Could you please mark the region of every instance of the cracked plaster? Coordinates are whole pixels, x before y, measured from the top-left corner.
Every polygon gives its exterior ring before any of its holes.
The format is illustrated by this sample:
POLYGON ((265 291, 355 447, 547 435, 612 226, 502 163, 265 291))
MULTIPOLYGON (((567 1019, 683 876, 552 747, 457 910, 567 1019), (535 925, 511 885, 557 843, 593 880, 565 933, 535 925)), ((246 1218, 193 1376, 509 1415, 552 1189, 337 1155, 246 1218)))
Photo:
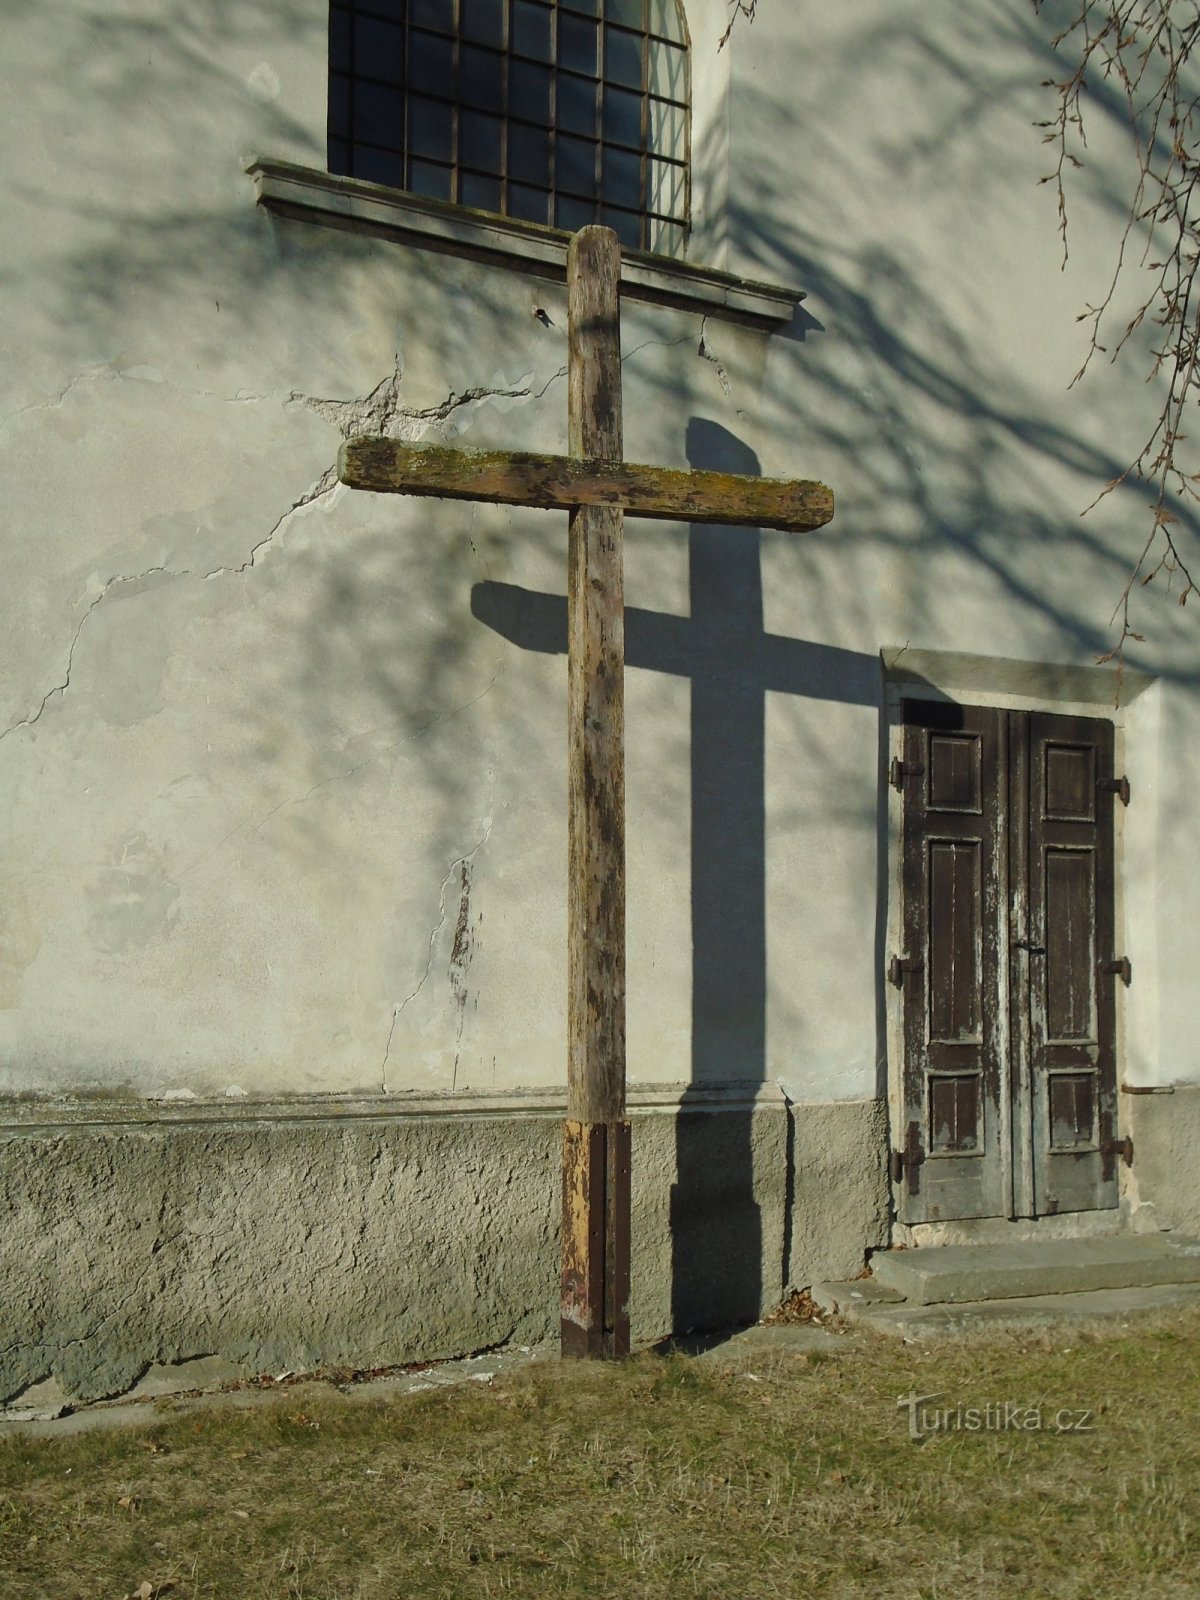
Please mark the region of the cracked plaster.
MULTIPOLYGON (((417 774, 412 748, 415 741, 437 738, 449 753, 444 726, 465 719, 478 728, 476 707, 500 685, 507 667, 519 662, 499 641, 490 640, 488 663, 458 674, 457 693, 453 675, 437 677, 438 702, 426 714, 405 713, 402 726, 388 738, 374 716, 380 731, 369 738, 367 753, 339 760, 333 743, 320 758, 320 769, 296 781, 287 778, 285 764, 299 777, 301 748, 265 768, 252 743, 239 763, 243 773, 231 788, 233 750, 224 751, 208 731, 201 771, 168 777, 172 760, 186 759, 189 722, 198 730, 219 729, 221 710, 209 711, 214 691, 221 688, 226 728, 221 731, 222 745, 245 714, 234 709, 240 702, 263 727, 264 754, 274 746, 284 753, 297 742, 269 710, 277 698, 282 706, 295 696, 295 688, 273 665, 274 644, 256 669, 230 629, 244 633, 249 647, 253 611, 282 620, 284 608, 300 618, 295 602, 313 582, 301 572, 311 566, 313 578, 330 558, 333 514, 367 531, 415 514, 408 508, 358 502, 336 483, 332 463, 313 475, 311 464, 305 489, 292 497, 261 537, 247 544, 240 559, 204 560, 198 536, 206 519, 215 531, 222 517, 232 527, 240 492, 233 485, 209 518, 178 516, 146 520, 144 525, 159 543, 166 557, 88 580, 93 590, 73 624, 65 666, 31 709, 0 733, 12 749, 12 734, 44 727, 46 711, 57 705, 76 706, 68 726, 72 741, 91 738, 91 718, 124 719, 132 735, 138 722, 156 716, 161 704, 175 707, 160 746, 162 754, 149 759, 161 775, 149 781, 162 795, 147 812, 143 802, 105 837, 95 802, 89 807, 94 826, 79 832, 76 851, 86 859, 87 929, 97 960, 123 964, 127 982, 165 988, 171 997, 143 1033, 142 1049, 130 1060, 112 1026, 122 1003, 121 984, 99 966, 80 990, 85 996, 92 984, 103 984, 103 1000, 63 1034, 63 1057, 80 1050, 90 1056, 101 1082, 110 1081, 119 1058, 126 1057, 122 1072, 139 1082, 142 1051, 159 1052, 163 1064, 149 1078, 157 1093, 219 1092, 230 1080, 241 1083, 248 1074, 236 1048, 237 1033, 226 1040, 222 1013, 230 998, 227 978, 220 980, 224 1005, 199 1025, 199 1009, 171 970, 172 950, 190 966, 198 955, 203 965, 212 942, 199 919, 212 917, 219 904, 213 895, 225 881, 265 888, 264 871, 273 859, 279 887, 267 888, 263 906, 277 900, 299 870, 317 874, 304 892, 314 905, 298 909, 282 942, 277 934, 261 963, 267 977, 264 1005, 257 1007, 258 1073, 251 1086, 286 1083, 284 1061, 293 1060, 303 1083, 363 1088, 371 1081, 365 1062, 370 1014, 390 988, 385 1035, 375 1071, 386 1092, 448 1077, 450 1084, 503 1083, 505 1050, 494 1048, 498 1020, 510 1012, 520 1046, 521 1071, 553 1082, 561 1072, 560 1032, 562 999, 554 960, 556 915, 532 911, 540 896, 535 882, 519 895, 469 973, 453 974, 445 903, 451 878, 463 862, 472 862, 496 824, 504 827, 510 845, 536 850, 534 836, 545 831, 540 807, 513 810, 513 778, 500 778, 495 760, 481 746, 476 778, 468 778, 465 770, 445 777, 463 797, 452 809, 459 818, 432 819, 446 804, 418 777, 429 798, 416 800, 417 812, 431 806, 430 822, 413 826, 410 798, 404 839, 396 854, 389 911, 368 909, 375 896, 367 895, 357 925, 348 939, 346 908, 332 900, 335 885, 364 858, 361 838, 346 830, 351 818, 362 816, 368 791, 387 814, 391 787, 403 773, 406 784, 417 774), (365 939, 376 946, 353 980, 355 999, 330 1034, 313 1033, 312 1066, 295 1063, 294 1029, 302 1025, 303 1007, 297 1011, 295 1025, 285 1020, 288 988, 313 961, 317 949, 336 940, 349 952, 363 949, 365 939), (528 924, 531 912, 552 937, 549 957, 523 952, 539 975, 509 983, 504 976, 521 941, 503 935, 506 922, 514 931, 528 924), (422 940, 418 966, 413 963, 414 936, 423 918, 415 911, 423 895, 428 902, 429 858, 438 852, 451 864, 448 877, 437 871, 436 923, 422 940), (251 592, 226 589, 224 582, 262 571, 265 557, 279 547, 283 533, 293 554, 287 571, 251 592), (205 690, 203 711, 196 697, 206 680, 189 663, 204 641, 218 649, 213 665, 225 680, 231 663, 246 685, 233 684, 234 698, 215 677, 205 690), (141 837, 156 864, 150 877, 121 863, 123 840, 141 837), (98 634, 99 620, 119 598, 155 608, 122 615, 120 627, 98 634), (483 839, 464 853, 450 841, 471 831, 470 812, 495 817, 483 839), (506 985, 500 1008, 478 1021, 479 995, 500 981, 506 985), (199 1070, 171 1065, 175 1038, 189 1039, 188 1057, 204 1064, 199 1070), (193 811, 170 813, 166 795, 194 795, 193 811), (414 979, 398 1001, 394 974, 409 966, 414 979), (323 523, 298 535, 301 518, 319 511, 323 523), (318 1068, 322 1036, 334 1040, 334 1053, 318 1068), (151 640, 156 629, 163 633, 159 662, 155 665, 151 640), (218 598, 206 600, 196 594, 195 584, 203 583, 218 598), (303 814, 320 799, 320 814, 302 824, 303 814), (320 906, 326 927, 319 933, 311 915, 320 906), (222 827, 212 827, 220 812, 233 809, 222 827), (455 984, 471 986, 466 998, 456 995, 455 984), (250 785, 263 788, 262 800, 256 803, 250 785), (150 592, 151 583, 170 587, 173 599, 162 589, 150 592), (136 951, 141 970, 129 966, 136 951), (395 1072, 399 1042, 402 1070, 395 1072), (79 673, 85 660, 89 669, 83 680, 79 673), (263 673, 256 686, 249 673, 263 673), (326 856, 319 866, 314 849, 326 856), (186 683, 186 700, 177 699, 186 683)), ((499 419, 483 431, 500 426, 518 445, 531 442, 501 414, 522 407, 535 407, 557 388, 557 403, 545 410, 557 435, 565 428, 564 365, 544 362, 556 347, 546 346, 536 365, 514 381, 498 375, 488 384, 466 384, 420 404, 408 398, 405 364, 397 340, 391 370, 353 399, 329 398, 329 391, 294 385, 274 397, 239 391, 234 401, 260 422, 270 419, 272 436, 295 426, 286 419, 303 416, 345 438, 367 431, 414 439, 435 431, 448 438, 477 427, 493 411, 499 419)), ((97 391, 161 395, 165 403, 228 407, 228 398, 195 384, 177 384, 147 365, 76 375, 44 408, 62 417, 97 391)), ((636 375, 650 363, 665 360, 682 370, 695 356, 697 317, 689 314, 650 316, 644 308, 633 308, 627 317, 624 364, 631 377, 631 397, 639 395, 636 375)), ((32 1003, 45 992, 52 963, 74 960, 61 928, 47 945, 36 940, 14 943, 8 990, 32 1003)), ((485 580, 505 572, 507 532, 514 520, 489 508, 472 508, 462 540, 485 580)), ((512 691, 528 694, 531 676, 547 682, 554 697, 562 696, 561 663, 524 659, 512 691)), ((349 962, 317 957, 321 978, 305 1004, 320 1005, 326 992, 332 998, 349 962)), ((642 454, 652 454, 646 423, 652 415, 656 430, 663 419, 634 400, 628 424, 642 454)), ((230 938, 228 912, 216 914, 231 955, 261 937, 251 932, 260 919, 249 909, 235 913, 246 924, 245 937, 230 938)), ((661 541, 641 540, 651 556, 631 554, 631 569, 646 574, 659 570, 661 541)), ((420 520, 462 527, 463 511, 433 507, 420 513, 420 520)), ((57 1052, 43 1040, 30 1058, 29 1073, 44 1073, 57 1052)), ((561 584, 561 539, 544 551, 551 585, 561 584)), ((293 464, 320 451, 319 435, 304 433, 301 452, 291 451, 293 464)), ((18 874, 14 916, 29 905, 29 879, 18 874)), ((486 872, 475 889, 488 904, 490 892, 486 872)), ((34 831, 34 855, 44 855, 48 847, 34 831)), ((271 483, 281 483, 273 450, 271 483)), ((341 725, 345 715, 334 699, 330 706, 341 725)), ((61 1068, 56 1061, 48 1081, 60 1081, 61 1068)), ((558 808, 551 794, 545 809, 550 818, 558 808)), ((341 732, 338 741, 347 754, 354 748, 341 732)), ((357 700, 362 694, 348 679, 346 688, 357 700)), ((52 759, 60 759, 61 744, 57 736, 52 759)), ((0 959, 0 994, 5 990, 3 963, 0 959)), ((0 1020, 0 1049, 4 1049, 5 1025, 0 1020)), ((241 960, 248 974, 259 962, 241 960)))
MULTIPOLYGON (((416 441, 466 407, 475 407, 488 401, 537 398, 530 387, 475 387, 428 407, 408 407, 402 403, 403 367, 398 352, 392 371, 363 398, 348 400, 323 399, 292 391, 285 403, 302 407, 335 426, 344 440, 368 433, 416 441)), ((282 512, 268 532, 252 546, 248 556, 238 565, 221 565, 200 573, 155 564, 136 574, 112 574, 89 601, 71 639, 62 681, 48 688, 35 710, 0 731, 0 740, 37 722, 51 699, 68 691, 78 638, 92 615, 114 589, 136 584, 159 574, 172 578, 197 577, 205 581, 242 574, 254 568, 262 551, 269 549, 290 518, 339 490, 334 462, 282 512)), ((62 407, 80 382, 128 380, 161 383, 161 376, 99 369, 75 376, 55 399, 20 408, 13 417, 62 407)), ((209 391, 184 385, 185 392, 218 399, 209 391)), ((265 396, 238 395, 235 402, 265 400, 265 396)))
MULTIPOLYGON (((388 1093, 388 1064, 399 1021, 409 1005, 424 989, 433 967, 436 947, 447 923, 446 894, 451 879, 458 871, 463 873, 464 896, 468 879, 465 871, 488 842, 492 834, 493 822, 488 818, 482 837, 471 850, 452 861, 440 885, 438 901, 438 918, 430 935, 428 954, 423 973, 415 986, 393 1009, 381 1066, 382 1092, 388 1093)), ((456 1086, 452 1077, 451 1088, 456 1086)), ((461 1045, 461 1030, 458 1039, 461 1045)))

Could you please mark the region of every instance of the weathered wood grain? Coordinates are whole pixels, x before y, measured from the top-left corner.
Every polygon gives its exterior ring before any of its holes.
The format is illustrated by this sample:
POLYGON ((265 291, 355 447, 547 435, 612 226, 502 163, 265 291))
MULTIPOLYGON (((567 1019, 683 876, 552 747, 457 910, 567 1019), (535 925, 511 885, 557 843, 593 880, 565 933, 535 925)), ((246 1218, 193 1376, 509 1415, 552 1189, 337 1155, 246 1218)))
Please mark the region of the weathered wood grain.
POLYGON ((817 481, 750 478, 727 473, 668 469, 593 456, 579 459, 536 453, 464 450, 364 437, 350 440, 341 447, 338 466, 340 481, 355 489, 565 510, 584 505, 615 508, 637 517, 777 529, 794 532, 811 531, 828 523, 834 515, 834 493, 817 481))
MULTIPOLYGON (((623 512, 615 507, 586 505, 572 510, 568 546, 568 1118, 582 1122, 609 1122, 623 1117, 625 1102, 625 870, 623 512)), ((619 309, 620 248, 612 230, 588 227, 574 237, 568 254, 569 388, 569 447, 580 455, 618 461, 623 449, 619 309)))
POLYGON ((613 1357, 629 1354, 630 1243, 630 1124, 626 1120, 604 1123, 582 1123, 570 1120, 564 1123, 563 1154, 562 1289, 560 1321, 561 1351, 564 1357, 613 1357))

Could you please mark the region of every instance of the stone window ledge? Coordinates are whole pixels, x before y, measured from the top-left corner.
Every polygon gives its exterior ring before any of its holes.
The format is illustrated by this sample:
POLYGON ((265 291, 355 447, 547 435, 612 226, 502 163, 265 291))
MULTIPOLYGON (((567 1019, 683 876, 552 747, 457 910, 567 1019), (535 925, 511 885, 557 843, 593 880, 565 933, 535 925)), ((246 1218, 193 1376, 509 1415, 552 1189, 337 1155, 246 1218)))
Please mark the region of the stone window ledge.
MULTIPOLYGON (((563 283, 569 234, 558 229, 454 206, 353 178, 341 176, 287 162, 257 158, 245 169, 255 182, 258 202, 272 213, 350 230, 384 235, 417 247, 456 254, 563 283)), ((693 311, 769 330, 789 324, 804 292, 755 281, 652 254, 623 251, 622 292, 628 298, 693 311)))

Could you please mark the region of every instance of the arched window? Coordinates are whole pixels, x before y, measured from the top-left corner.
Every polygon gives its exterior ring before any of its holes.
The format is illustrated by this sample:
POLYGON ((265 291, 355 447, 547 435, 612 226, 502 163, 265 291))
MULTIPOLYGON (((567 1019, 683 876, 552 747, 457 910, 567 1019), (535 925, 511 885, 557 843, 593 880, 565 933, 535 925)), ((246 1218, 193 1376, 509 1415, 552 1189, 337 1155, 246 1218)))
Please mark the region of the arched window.
POLYGON ((681 0, 330 0, 329 170, 465 206, 571 230, 599 221, 613 227, 627 248, 680 254, 688 221, 688 52, 681 0))

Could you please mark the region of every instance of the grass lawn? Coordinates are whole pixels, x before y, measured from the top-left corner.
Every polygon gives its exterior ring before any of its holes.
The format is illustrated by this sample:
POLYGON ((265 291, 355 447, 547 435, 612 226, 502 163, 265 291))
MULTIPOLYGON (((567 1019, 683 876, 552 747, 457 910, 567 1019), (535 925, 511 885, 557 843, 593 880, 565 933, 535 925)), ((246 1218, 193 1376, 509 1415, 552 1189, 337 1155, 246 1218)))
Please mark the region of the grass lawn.
POLYGON ((424 1600, 428 1597, 866 1597, 882 1600, 978 1600, 997 1595, 1061 1600, 1128 1593, 1150 1600, 1200 1597, 1200 1311, 1185 1311, 1129 1331, 920 1348, 846 1334, 822 1350, 758 1349, 719 1359, 645 1355, 617 1366, 541 1363, 494 1378, 376 1402, 315 1384, 281 1391, 253 1410, 222 1406, 170 1415, 152 1427, 94 1431, 49 1441, 13 1435, 0 1442, 0 1596, 24 1600, 169 1595, 175 1600, 424 1600), (936 1393, 940 1423, 914 1442, 901 1395, 936 1393))

